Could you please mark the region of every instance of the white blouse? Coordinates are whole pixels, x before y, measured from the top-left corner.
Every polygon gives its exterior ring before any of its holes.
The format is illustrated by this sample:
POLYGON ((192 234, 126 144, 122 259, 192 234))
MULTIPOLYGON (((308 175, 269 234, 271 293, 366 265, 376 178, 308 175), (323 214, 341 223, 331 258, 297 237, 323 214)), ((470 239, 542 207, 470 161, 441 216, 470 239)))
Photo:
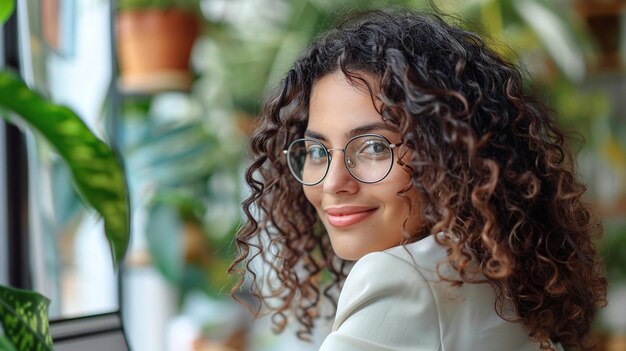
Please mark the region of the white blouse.
MULTIPOLYGON (((339 297, 337 311, 332 331, 322 344, 320 351, 377 351, 440 350, 444 351, 469 350, 513 350, 518 351, 539 350, 539 344, 531 341, 521 324, 506 321, 496 314, 494 307, 495 297, 494 289, 490 285, 465 283, 459 287, 450 287, 450 283, 442 282, 436 272, 438 262, 446 262, 446 249, 437 243, 432 235, 417 242, 366 255, 356 262, 349 274, 339 297)), ((441 265, 440 270, 445 276, 458 277, 448 265, 441 265)))

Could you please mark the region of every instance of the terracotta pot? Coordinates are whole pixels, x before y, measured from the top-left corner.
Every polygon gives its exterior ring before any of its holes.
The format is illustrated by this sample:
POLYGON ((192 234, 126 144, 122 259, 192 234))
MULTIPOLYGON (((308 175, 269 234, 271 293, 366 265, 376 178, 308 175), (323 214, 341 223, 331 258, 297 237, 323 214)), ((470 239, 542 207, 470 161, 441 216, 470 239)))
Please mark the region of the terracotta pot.
POLYGON ((167 10, 151 9, 147 10, 135 10, 119 12, 117 20, 117 38, 122 90, 134 92, 152 92, 166 90, 188 90, 191 85, 192 77, 189 68, 189 60, 192 48, 199 31, 199 21, 194 14, 173 9, 167 10))

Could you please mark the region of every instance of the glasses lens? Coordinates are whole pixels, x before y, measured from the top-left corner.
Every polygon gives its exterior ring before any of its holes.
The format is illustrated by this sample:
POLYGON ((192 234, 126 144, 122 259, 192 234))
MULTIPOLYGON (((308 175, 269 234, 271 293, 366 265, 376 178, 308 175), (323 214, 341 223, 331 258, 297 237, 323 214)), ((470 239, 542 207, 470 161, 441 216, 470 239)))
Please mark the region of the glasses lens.
POLYGON ((297 180, 304 184, 318 184, 324 177, 328 168, 328 154, 325 148, 321 143, 312 140, 300 139, 292 142, 288 150, 288 163, 290 170, 297 180))
POLYGON ((360 181, 370 183, 378 182, 387 176, 393 164, 393 157, 392 150, 389 143, 383 137, 365 135, 354 139, 346 146, 345 155, 346 166, 351 174, 360 181))

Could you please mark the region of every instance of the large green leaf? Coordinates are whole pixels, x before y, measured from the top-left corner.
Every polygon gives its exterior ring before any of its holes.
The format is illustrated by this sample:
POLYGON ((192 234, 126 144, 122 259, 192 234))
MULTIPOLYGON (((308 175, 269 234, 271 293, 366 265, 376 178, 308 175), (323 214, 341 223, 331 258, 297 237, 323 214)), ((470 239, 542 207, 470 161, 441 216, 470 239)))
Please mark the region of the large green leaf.
POLYGON ((14 9, 14 5, 15 5, 13 0, 0 0, 0 24, 2 24, 9 18, 12 13, 14 9))
POLYGON ((45 297, 32 291, 22 290, 4 286, 0 286, 0 320, 6 337, 14 346, 16 351, 38 351, 53 350, 52 340, 49 333, 48 312, 49 300, 45 297))
POLYGON ((53 104, 28 88, 14 73, 3 71, 0 75, 0 107, 7 108, 20 116, 31 126, 50 142, 67 163, 73 175, 77 187, 87 202, 97 210, 104 220, 105 232, 110 245, 114 261, 120 263, 127 250, 130 233, 130 212, 127 185, 123 170, 113 151, 92 133, 79 116, 66 107, 53 104))
POLYGON ((6 336, 2 335, 0 335, 0 351, 17 351, 13 344, 10 341, 6 336))

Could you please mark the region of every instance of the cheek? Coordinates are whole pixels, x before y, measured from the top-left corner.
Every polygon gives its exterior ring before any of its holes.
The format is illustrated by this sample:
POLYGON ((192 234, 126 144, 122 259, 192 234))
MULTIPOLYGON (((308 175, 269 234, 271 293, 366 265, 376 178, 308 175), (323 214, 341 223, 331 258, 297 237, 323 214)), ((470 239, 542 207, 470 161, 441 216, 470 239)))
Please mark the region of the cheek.
POLYGON ((320 201, 320 191, 315 188, 317 188, 316 186, 312 187, 308 186, 303 186, 303 191, 306 198, 313 206, 317 208, 320 201))
POLYGON ((409 173, 400 166, 396 163, 385 180, 387 184, 388 191, 393 192, 394 195, 401 191, 403 189, 410 185, 411 181, 411 177, 409 173))
POLYGON ((411 185, 411 189, 404 194, 409 198, 397 196, 398 192, 410 185, 411 181, 410 174, 400 167, 394 167, 388 176, 389 182, 386 192, 388 194, 385 199, 386 202, 391 209, 391 214, 394 218, 394 222, 403 222, 409 215, 409 219, 406 225, 406 229, 412 233, 422 226, 421 207, 421 201, 417 189, 411 185), (407 199, 411 203, 410 208, 407 199))

